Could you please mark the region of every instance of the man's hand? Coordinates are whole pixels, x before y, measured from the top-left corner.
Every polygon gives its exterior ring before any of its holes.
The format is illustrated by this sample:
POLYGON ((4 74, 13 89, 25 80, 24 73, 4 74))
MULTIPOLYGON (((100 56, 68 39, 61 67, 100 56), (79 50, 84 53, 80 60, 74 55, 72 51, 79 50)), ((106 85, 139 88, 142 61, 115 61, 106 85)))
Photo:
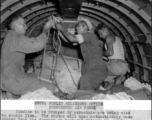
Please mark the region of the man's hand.
POLYGON ((54 26, 54 23, 51 19, 50 21, 46 22, 44 26, 45 31, 46 30, 50 30, 49 29, 54 26))
POLYGON ((53 21, 49 21, 47 22, 46 22, 43 28, 43 33, 47 34, 47 33, 51 28, 51 26, 52 28, 54 24, 53 21))
POLYGON ((56 29, 60 30, 60 32, 63 28, 61 25, 61 24, 56 23, 55 25, 56 29))

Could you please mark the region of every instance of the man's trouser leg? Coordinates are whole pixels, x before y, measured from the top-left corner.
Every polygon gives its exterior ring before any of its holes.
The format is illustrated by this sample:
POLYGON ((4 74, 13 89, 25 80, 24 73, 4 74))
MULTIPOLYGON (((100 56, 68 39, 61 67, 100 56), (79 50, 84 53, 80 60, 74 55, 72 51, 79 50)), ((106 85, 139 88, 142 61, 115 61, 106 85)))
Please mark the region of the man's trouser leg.
POLYGON ((36 78, 36 75, 32 74, 25 74, 21 79, 21 77, 14 80, 13 79, 5 81, 3 84, 4 87, 10 92, 15 95, 20 95, 24 94, 28 92, 32 92, 43 87, 45 87, 49 90, 53 92, 55 92, 56 87, 55 86, 55 85, 45 81, 42 81, 36 78))
POLYGON ((123 76, 127 73, 128 69, 128 67, 127 63, 119 61, 120 60, 116 61, 110 60, 112 61, 107 62, 108 71, 108 75, 105 81, 109 82, 110 83, 114 83, 114 81, 115 83, 114 78, 119 77, 119 78, 123 78, 123 76))
POLYGON ((105 68, 103 67, 104 68, 100 67, 102 68, 98 67, 95 67, 91 69, 80 78, 80 90, 94 90, 99 87, 102 82, 104 81, 107 76, 107 72, 108 73, 106 66, 105 68))

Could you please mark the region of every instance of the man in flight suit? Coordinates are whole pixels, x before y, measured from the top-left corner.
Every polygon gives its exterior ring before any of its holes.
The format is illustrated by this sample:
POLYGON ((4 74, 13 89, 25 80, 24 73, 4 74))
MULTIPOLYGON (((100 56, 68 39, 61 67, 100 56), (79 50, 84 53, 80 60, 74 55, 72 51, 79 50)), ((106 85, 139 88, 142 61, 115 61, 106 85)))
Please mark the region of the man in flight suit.
POLYGON ((43 31, 38 37, 34 38, 29 38, 24 35, 26 31, 27 27, 23 18, 19 17, 13 19, 10 25, 11 30, 9 30, 4 40, 1 51, 1 83, 2 89, 12 94, 16 95, 20 95, 24 94, 28 92, 31 92, 40 88, 45 87, 53 92, 54 92, 56 88, 55 85, 45 81, 39 80, 37 75, 33 73, 25 73, 23 66, 24 66, 25 62, 25 55, 31 53, 37 52, 43 49, 47 41, 47 37, 46 35, 48 31, 52 26, 52 22, 48 22, 44 25, 43 30, 43 31))
POLYGON ((80 79, 80 90, 96 90, 100 85, 106 78, 108 73, 107 67, 104 61, 103 60, 102 52, 103 46, 102 42, 100 43, 95 34, 94 35, 91 31, 93 27, 90 21, 87 19, 81 17, 79 20, 77 27, 76 26, 77 35, 73 35, 66 31, 60 24, 56 24, 56 28, 61 31, 61 32, 64 36, 66 38, 71 42, 80 44, 81 51, 83 58, 82 76, 80 79))

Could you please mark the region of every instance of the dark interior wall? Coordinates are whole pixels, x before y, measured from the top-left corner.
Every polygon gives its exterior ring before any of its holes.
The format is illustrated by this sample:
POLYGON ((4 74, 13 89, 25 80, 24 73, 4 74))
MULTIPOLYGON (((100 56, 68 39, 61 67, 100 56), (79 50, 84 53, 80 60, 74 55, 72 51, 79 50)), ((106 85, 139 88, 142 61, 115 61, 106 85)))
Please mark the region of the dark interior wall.
MULTIPOLYGON (((152 56, 151 49, 152 51, 151 40, 151 0, 83 0, 79 14, 81 16, 88 17, 95 25, 95 26, 101 22, 106 24, 112 29, 113 33, 122 38, 124 45, 127 59, 130 64, 130 70, 135 71, 137 79, 151 82, 152 78, 152 70, 151 66, 152 56)), ((57 0, 1 0, 1 42, 2 42, 8 29, 8 25, 11 18, 15 15, 20 15, 25 18, 28 26, 27 35, 32 36, 37 36, 40 32, 40 27, 34 27, 38 24, 43 25, 43 21, 52 14, 57 15, 61 15, 60 9, 57 0), (35 28, 34 32, 30 33, 33 28, 35 28)), ((75 47, 69 48, 73 45, 66 45, 64 42, 61 50, 63 54, 75 57, 78 54, 75 47)))

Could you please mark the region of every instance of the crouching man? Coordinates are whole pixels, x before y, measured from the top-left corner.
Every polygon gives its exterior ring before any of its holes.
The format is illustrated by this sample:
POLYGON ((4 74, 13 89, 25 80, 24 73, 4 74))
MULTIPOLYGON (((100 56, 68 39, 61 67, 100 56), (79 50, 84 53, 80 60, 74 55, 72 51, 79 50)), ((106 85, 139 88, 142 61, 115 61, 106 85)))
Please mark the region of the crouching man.
POLYGON ((105 81, 107 81, 108 84, 106 85, 107 89, 115 82, 116 84, 120 84, 123 80, 124 79, 124 75, 129 71, 127 62, 125 61, 125 57, 124 57, 125 55, 123 45, 121 39, 118 37, 113 35, 110 30, 107 26, 103 24, 99 24, 97 28, 97 33, 98 31, 99 36, 105 40, 105 45, 104 43, 105 51, 103 52, 103 56, 107 57, 108 59, 107 65, 108 69, 108 76, 105 81))
POLYGON ((77 35, 73 35, 66 31, 60 24, 56 24, 56 28, 61 31, 61 32, 65 38, 71 42, 80 44, 81 54, 82 52, 83 60, 82 75, 80 79, 80 90, 96 90, 105 79, 106 79, 108 72, 106 64, 103 60, 102 52, 103 46, 102 42, 100 43, 95 34, 94 34, 90 31, 94 28, 93 27, 91 23, 88 19, 80 17, 79 21, 76 28, 77 35))
POLYGON ((4 40, 1 50, 1 86, 3 90, 15 95, 21 95, 31 91, 31 92, 43 87, 45 87, 49 90, 53 92, 55 92, 56 86, 53 84, 40 80, 39 80, 37 75, 33 73, 25 73, 23 66, 24 66, 25 62, 25 55, 31 53, 37 52, 43 49, 47 41, 47 37, 46 35, 48 30, 52 27, 52 23, 50 22, 48 22, 44 25, 43 30, 43 31, 38 37, 34 38, 29 38, 24 35, 26 31, 27 27, 23 18, 19 17, 13 19, 10 25, 11 30, 9 30, 4 40))

